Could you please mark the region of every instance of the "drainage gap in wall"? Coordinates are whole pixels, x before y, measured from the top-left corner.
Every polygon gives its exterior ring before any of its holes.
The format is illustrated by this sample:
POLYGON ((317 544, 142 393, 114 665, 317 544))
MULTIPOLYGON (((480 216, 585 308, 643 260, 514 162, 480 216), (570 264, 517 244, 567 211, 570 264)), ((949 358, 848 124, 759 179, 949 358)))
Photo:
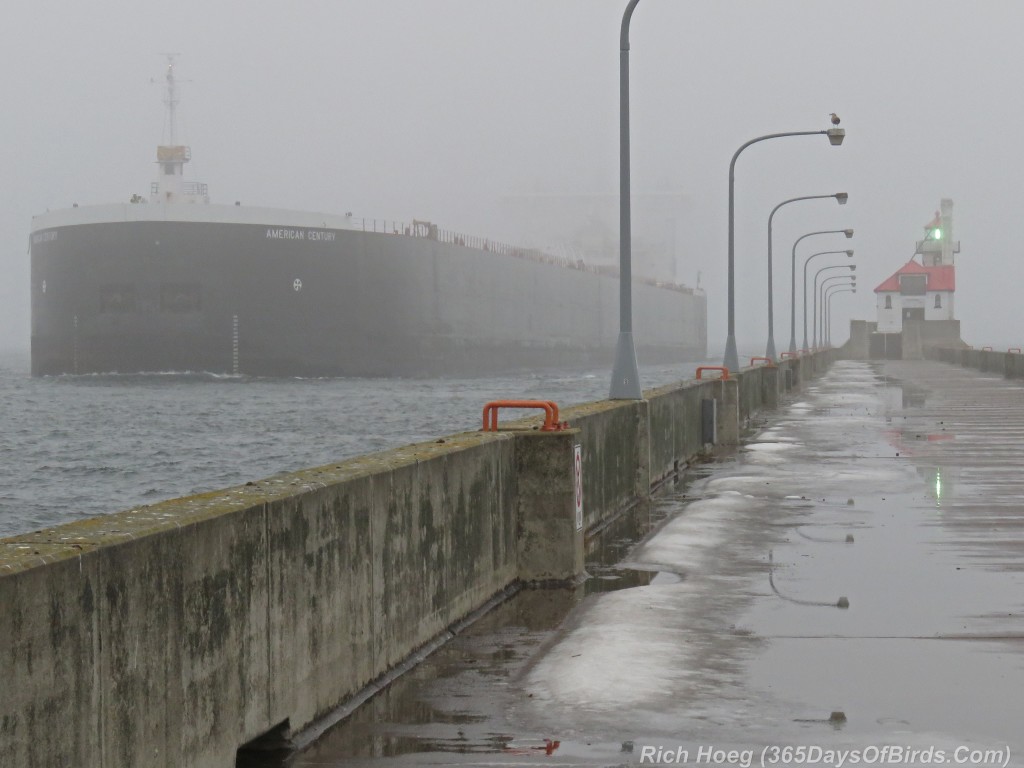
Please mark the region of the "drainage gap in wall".
POLYGON ((236 754, 236 768, 267 768, 271 766, 278 768, 287 764, 284 759, 292 753, 293 748, 289 720, 286 720, 240 747, 236 754))

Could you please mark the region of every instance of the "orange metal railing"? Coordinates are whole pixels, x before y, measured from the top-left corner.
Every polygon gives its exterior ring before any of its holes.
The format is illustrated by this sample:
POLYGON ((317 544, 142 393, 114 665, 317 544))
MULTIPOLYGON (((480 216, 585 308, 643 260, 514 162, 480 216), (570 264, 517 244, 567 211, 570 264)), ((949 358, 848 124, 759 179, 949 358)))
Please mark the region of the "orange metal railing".
POLYGON ((1021 348, 1017 347, 1012 347, 1008 349, 1008 353, 1019 354, 1021 354, 1021 348))
POLYGON ((487 403, 483 409, 483 431, 498 431, 498 412, 500 408, 537 408, 545 410, 545 419, 540 431, 560 431, 569 427, 567 422, 559 421, 559 410, 557 404, 552 401, 536 400, 500 400, 487 403))
POLYGON ((798 352, 793 352, 785 351, 781 353, 781 359, 796 359, 800 356, 798 352))
POLYGON ((701 380, 703 377, 703 371, 720 371, 721 373, 720 380, 729 380, 729 369, 724 366, 701 366, 696 369, 696 379, 701 380))
POLYGON ((760 362, 764 364, 765 367, 775 367, 775 363, 770 357, 762 356, 756 356, 750 358, 750 366, 754 367, 756 363, 760 362))

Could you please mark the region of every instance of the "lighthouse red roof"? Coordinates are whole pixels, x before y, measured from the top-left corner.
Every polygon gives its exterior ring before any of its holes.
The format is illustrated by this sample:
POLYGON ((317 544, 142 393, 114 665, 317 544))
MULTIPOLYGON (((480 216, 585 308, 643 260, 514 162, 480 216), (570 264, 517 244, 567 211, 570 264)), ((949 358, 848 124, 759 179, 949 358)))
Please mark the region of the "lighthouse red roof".
POLYGON ((955 291, 955 267, 952 265, 924 266, 912 259, 905 265, 875 288, 873 292, 899 292, 900 288, 899 279, 900 275, 909 274, 927 274, 927 291, 955 291))

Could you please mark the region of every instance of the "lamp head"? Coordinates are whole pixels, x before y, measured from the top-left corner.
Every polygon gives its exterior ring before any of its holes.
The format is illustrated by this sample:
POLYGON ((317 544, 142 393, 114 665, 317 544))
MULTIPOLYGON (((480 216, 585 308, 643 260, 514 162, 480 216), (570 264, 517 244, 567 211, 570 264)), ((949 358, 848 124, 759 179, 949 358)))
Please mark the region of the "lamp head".
POLYGON ((839 128, 831 128, 826 131, 829 141, 832 146, 841 146, 845 137, 845 129, 839 128))
POLYGON ((851 227, 851 229, 846 229, 842 231, 847 239, 853 238, 854 231, 851 227))
POLYGON ((834 195, 839 205, 846 205, 848 198, 848 193, 842 192, 834 195))
POLYGON ((846 254, 848 258, 852 258, 853 254, 854 256, 854 252, 852 249, 846 251, 846 254))
POLYGON ((850 264, 852 265, 848 265, 848 267, 851 271, 855 271, 857 266, 856 264, 850 264))

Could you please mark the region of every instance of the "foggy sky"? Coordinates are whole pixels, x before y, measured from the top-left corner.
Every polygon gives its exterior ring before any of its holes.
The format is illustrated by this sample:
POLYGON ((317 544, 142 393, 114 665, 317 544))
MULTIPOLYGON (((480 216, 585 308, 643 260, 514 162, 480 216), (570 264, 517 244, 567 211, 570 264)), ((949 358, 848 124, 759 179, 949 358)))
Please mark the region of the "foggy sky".
MULTIPOLYGON (((177 52, 182 89, 180 140, 193 148, 185 179, 209 182, 212 201, 403 219, 420 218, 472 234, 526 241, 502 215, 502 200, 515 195, 615 195, 618 187, 618 34, 625 0, 370 0, 148 3, 143 0, 12 0, 0 32, 3 198, 0 208, 0 348, 27 348, 29 341, 28 235, 33 214, 68 206, 127 201, 133 192, 148 195, 164 124, 162 52, 177 52)), ((861 290, 834 299, 834 340, 843 340, 848 316, 874 319, 874 287, 907 261, 943 196, 954 199, 955 238, 959 239, 956 310, 966 342, 999 347, 1024 345, 1018 305, 1024 266, 1016 255, 1024 145, 1017 140, 1024 104, 1018 81, 1024 68, 1024 3, 778 1, 640 0, 631 28, 633 192, 678 194, 686 200, 678 277, 692 285, 699 271, 708 296, 710 353, 719 356, 725 333, 728 162, 738 145, 764 133, 826 129, 830 111, 841 115, 848 139, 840 149, 816 135, 755 144, 740 157, 736 174, 737 336, 741 352, 764 347, 767 217, 773 205, 790 197, 847 191, 850 204, 816 201, 790 205, 776 216, 776 338, 781 349, 788 340, 789 250, 795 237, 812 230, 855 227, 855 240, 820 238, 800 253, 853 247, 861 290)))

